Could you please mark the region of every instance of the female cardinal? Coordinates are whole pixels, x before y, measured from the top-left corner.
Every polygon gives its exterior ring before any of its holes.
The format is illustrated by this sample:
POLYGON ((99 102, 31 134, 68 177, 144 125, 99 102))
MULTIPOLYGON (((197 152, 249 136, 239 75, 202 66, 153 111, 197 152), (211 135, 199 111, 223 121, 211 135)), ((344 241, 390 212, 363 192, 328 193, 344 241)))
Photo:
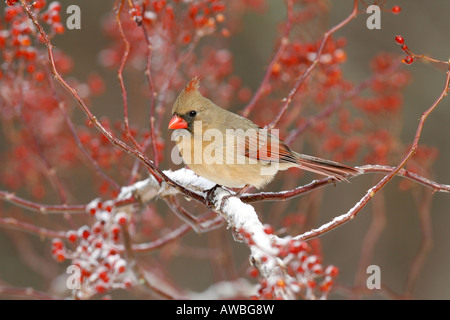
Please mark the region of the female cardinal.
POLYGON ((337 180, 344 180, 348 177, 362 173, 361 170, 335 162, 297 153, 276 136, 259 127, 251 121, 241 116, 221 108, 208 99, 202 96, 198 90, 199 86, 199 80, 196 76, 188 84, 180 94, 174 104, 168 128, 175 129, 171 139, 177 141, 177 146, 184 162, 197 174, 219 185, 232 188, 237 188, 253 186, 257 188, 261 188, 270 182, 279 170, 284 170, 294 167, 331 177, 337 180))

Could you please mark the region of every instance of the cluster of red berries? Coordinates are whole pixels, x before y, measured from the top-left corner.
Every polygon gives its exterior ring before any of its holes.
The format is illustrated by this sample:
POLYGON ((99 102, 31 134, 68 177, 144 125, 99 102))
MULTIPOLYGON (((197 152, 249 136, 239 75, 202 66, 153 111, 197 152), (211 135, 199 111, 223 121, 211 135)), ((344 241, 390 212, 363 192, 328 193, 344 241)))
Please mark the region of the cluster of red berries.
MULTIPOLYGON (((292 239, 281 243, 274 243, 273 247, 277 252, 276 256, 268 254, 262 255, 257 263, 248 270, 248 274, 252 277, 259 277, 259 284, 258 295, 251 298, 258 299, 273 299, 285 297, 293 298, 294 296, 306 299, 310 299, 325 298, 333 287, 335 279, 338 274, 338 268, 334 266, 323 267, 320 257, 314 253, 310 246, 305 242, 292 239), (266 268, 273 268, 273 265, 277 263, 276 260, 281 260, 285 273, 281 274, 266 276, 261 270, 266 268)), ((255 245, 252 240, 249 234, 242 233, 248 245, 255 245)), ((264 232, 268 234, 273 234, 273 229, 266 224, 264 232)))
MULTIPOLYGON (((184 44, 189 44, 192 40, 195 33, 199 33, 200 35, 209 34, 215 31, 218 25, 223 23, 225 19, 223 12, 226 8, 226 4, 218 0, 212 0, 200 1, 193 3, 180 3, 170 4, 165 0, 143 0, 135 2, 133 7, 129 11, 132 20, 138 24, 145 23, 151 28, 156 28, 161 27, 165 32, 169 32, 179 37, 184 44), (174 19, 177 15, 177 20, 174 19)), ((224 27, 221 32, 225 36, 229 36, 229 31, 224 27)))
MULTIPOLYGON (((61 18, 60 14, 61 10, 61 4, 57 1, 52 1, 49 5, 46 11, 43 12, 40 16, 42 20, 48 24, 51 28, 52 32, 50 35, 51 36, 54 34, 62 34, 65 30, 64 26, 61 22, 61 18)), ((38 0, 33 3, 33 9, 42 9, 45 5, 46 0, 38 0)))
MULTIPOLYGON (((232 20, 239 18, 235 16, 228 18, 226 12, 227 6, 233 6, 233 10, 239 9, 239 15, 251 6, 257 7, 257 2, 232 1, 234 3, 215 0, 210 0, 190 2, 178 2, 141 0, 134 2, 135 7, 123 9, 120 16, 124 36, 117 32, 117 21, 113 15, 104 22, 104 30, 112 39, 112 45, 101 52, 99 61, 106 67, 117 68, 123 61, 124 49, 124 37, 131 44, 126 63, 127 71, 135 67, 136 72, 141 73, 146 66, 148 59, 149 50, 142 27, 144 27, 148 36, 148 40, 152 46, 152 54, 153 60, 151 73, 154 88, 165 88, 164 94, 158 96, 160 104, 173 104, 173 98, 186 84, 187 77, 179 74, 198 75, 202 80, 202 90, 219 104, 225 106, 232 105, 232 102, 244 103, 251 98, 251 91, 247 88, 242 86, 242 82, 236 76, 232 77, 233 67, 233 55, 228 49, 218 49, 218 44, 225 39, 214 31, 221 31, 223 36, 231 33, 227 31, 232 25, 232 20), (212 45, 206 41, 198 42, 198 38, 215 35, 219 40, 212 45), (190 50, 186 46, 197 46, 198 55, 190 55, 183 57, 183 53, 190 50), (177 67, 179 72, 174 73, 174 68, 181 62, 176 58, 183 59, 183 64, 177 67), (136 17, 143 22, 139 25, 135 23, 136 17), (167 86, 167 79, 171 79, 171 85, 167 86)), ((148 83, 144 82, 141 89, 144 96, 151 98, 148 83)))
MULTIPOLYGON (((366 163, 389 164, 388 156, 393 147, 394 140, 391 133, 377 126, 377 123, 386 123, 386 121, 396 121, 395 115, 398 115, 403 105, 403 91, 410 81, 410 75, 408 71, 396 67, 397 56, 391 54, 383 53, 374 57, 371 62, 371 67, 373 75, 365 90, 368 94, 357 93, 348 100, 359 112, 352 112, 347 108, 341 108, 336 111, 337 119, 333 127, 327 118, 319 122, 314 129, 322 139, 323 150, 327 152, 337 161, 352 161, 362 154, 366 163)), ((354 85, 350 85, 346 90, 354 89, 354 85)))
POLYGON ((74 280, 81 285, 74 293, 75 297, 79 299, 85 299, 91 297, 92 295, 104 293, 112 289, 123 288, 130 288, 134 282, 133 278, 127 274, 127 265, 125 260, 121 256, 121 252, 119 251, 118 242, 120 238, 121 226, 128 223, 128 216, 125 212, 121 212, 116 209, 112 201, 106 201, 94 200, 86 208, 88 214, 94 216, 96 220, 94 224, 90 226, 85 225, 76 230, 67 231, 66 240, 70 243, 69 247, 65 245, 63 239, 54 239, 52 242, 52 253, 55 259, 59 262, 70 260, 71 264, 78 268, 79 279, 74 280))
POLYGON ((401 48, 407 55, 403 60, 402 58, 402 62, 409 65, 410 64, 412 64, 414 60, 414 56, 413 54, 405 43, 404 39, 402 36, 398 35, 395 38, 395 42, 401 46, 401 48))
MULTIPOLYGON (((277 63, 275 63, 272 69, 272 75, 274 79, 278 79, 284 82, 289 82, 298 77, 299 72, 304 71, 316 58, 321 41, 317 42, 306 42, 292 40, 286 48, 277 63)), ((321 55, 319 58, 319 65, 324 71, 324 76, 321 81, 324 85, 331 86, 339 81, 341 74, 338 65, 346 61, 346 53, 344 49, 346 42, 344 38, 335 39, 331 38, 327 42, 321 55)))
MULTIPOLYGON (((0 48, 2 51, 2 58, 8 65, 9 70, 12 66, 21 67, 24 63, 27 73, 34 76, 35 80, 42 81, 45 79, 44 67, 39 60, 41 52, 40 47, 42 38, 37 34, 24 10, 18 1, 8 0, 4 13, 4 21, 7 22, 0 27, 0 48)), ((61 6, 59 2, 55 1, 51 2, 46 10, 41 12, 46 5, 46 0, 37 0, 30 4, 31 8, 36 15, 39 21, 46 22, 51 28, 50 37, 64 32, 64 27, 62 23, 60 14, 61 6)))

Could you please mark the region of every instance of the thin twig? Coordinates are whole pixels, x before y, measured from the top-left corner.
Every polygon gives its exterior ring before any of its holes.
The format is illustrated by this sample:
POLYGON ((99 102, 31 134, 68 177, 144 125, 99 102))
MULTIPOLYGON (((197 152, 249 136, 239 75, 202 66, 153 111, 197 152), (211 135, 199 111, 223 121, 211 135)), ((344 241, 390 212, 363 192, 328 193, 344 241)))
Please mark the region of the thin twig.
POLYGON ((283 116, 287 110, 299 88, 312 71, 318 64, 326 44, 331 35, 340 29, 347 24, 353 19, 355 18, 358 12, 358 0, 354 0, 353 9, 349 16, 338 24, 332 28, 325 32, 324 36, 315 58, 309 67, 305 71, 297 80, 289 93, 286 98, 283 99, 283 104, 280 110, 273 121, 269 124, 265 127, 270 130, 270 129, 274 128, 279 121, 283 116))
POLYGON ((273 72, 274 66, 278 61, 280 57, 285 50, 289 42, 289 35, 292 28, 293 12, 293 1, 289 0, 287 3, 287 20, 284 32, 281 38, 280 44, 277 51, 275 55, 272 59, 267 68, 266 72, 260 85, 256 91, 252 98, 248 104, 242 112, 242 115, 247 118, 249 114, 253 109, 262 96, 270 79, 273 72))
POLYGON ((372 222, 366 233, 366 234, 362 243, 360 252, 361 252, 354 282, 354 286, 358 287, 364 285, 367 278, 366 270, 368 266, 371 263, 374 252, 375 246, 381 234, 384 229, 386 222, 386 218, 385 201, 384 192, 380 191, 378 196, 373 199, 372 206, 372 222))
POLYGON ((8 192, 4 191, 0 191, 0 199, 13 204, 20 207, 33 211, 45 214, 50 213, 48 214, 57 213, 64 213, 68 212, 72 214, 73 213, 85 213, 86 207, 85 205, 46 205, 26 200, 22 198, 17 196, 13 193, 8 192))
MULTIPOLYGON (((148 50, 147 55, 147 62, 145 72, 150 91, 150 123, 150 135, 151 143, 153 151, 153 156, 156 166, 158 166, 158 162, 159 155, 156 142, 157 137, 155 131, 155 113, 156 95, 153 81, 151 73, 152 61, 152 57, 153 49, 145 23, 142 23, 141 27, 143 31, 145 41, 146 41, 148 50)), ((145 12, 145 8, 143 8, 143 12, 145 12)))
POLYGON ((130 46, 129 42, 126 37, 123 29, 120 17, 121 12, 123 7, 124 1, 122 0, 119 5, 116 15, 116 21, 119 31, 122 40, 125 46, 120 65, 117 73, 121 90, 123 103, 125 132, 127 137, 133 144, 137 150, 141 151, 141 148, 130 132, 129 124, 128 107, 127 93, 124 82, 123 77, 123 72, 125 65, 127 61, 130 50, 130 46))
POLYGON ((0 227, 3 226, 8 228, 15 229, 23 231, 30 233, 35 234, 41 237, 58 238, 65 237, 66 232, 62 231, 56 231, 36 226, 36 225, 20 221, 14 218, 4 218, 0 217, 0 227))
POLYGON ((222 226, 224 221, 222 217, 215 215, 215 217, 211 219, 206 219, 198 218, 193 215, 189 212, 182 206, 177 201, 174 196, 169 196, 164 198, 165 202, 169 207, 177 216, 179 218, 186 223, 189 224, 194 231, 199 234, 208 232, 222 226))
POLYGON ((132 244, 131 237, 129 233, 128 224, 124 224, 122 228, 123 241, 126 255, 128 264, 130 266, 139 282, 145 286, 150 292, 162 298, 172 300, 176 298, 170 293, 166 290, 158 286, 153 285, 149 280, 146 275, 146 273, 142 269, 134 257, 134 253, 132 248, 132 244))
MULTIPOLYGON (((433 245, 431 217, 432 193, 423 191, 418 204, 421 234, 421 243, 418 251, 411 265, 407 280, 405 287, 404 295, 407 297, 411 297, 413 291, 421 272, 423 268, 427 257, 433 245)), ((419 199, 416 196, 415 199, 419 199)))
MULTIPOLYGON (((423 128, 425 122, 428 117, 447 94, 449 88, 450 76, 450 71, 448 69, 444 88, 440 95, 432 105, 422 114, 414 139, 413 143, 409 151, 398 165, 376 185, 368 190, 358 203, 346 213, 335 218, 331 221, 323 225, 316 229, 314 229, 296 237, 293 239, 306 241, 319 236, 353 219, 361 210, 375 195, 379 191, 389 182, 391 181, 393 177, 399 173, 408 161, 416 152, 423 128)), ((450 61, 449 63, 449 68, 450 70, 450 61)))
POLYGON ((30 20, 31 20, 42 37, 43 41, 47 47, 52 72, 55 78, 72 96, 77 102, 80 107, 94 126, 116 147, 121 149, 134 157, 144 163, 158 182, 162 182, 163 181, 186 195, 199 202, 206 204, 206 202, 204 198, 177 184, 166 176, 158 167, 156 167, 152 161, 139 151, 132 148, 122 141, 120 140, 104 127, 92 113, 76 90, 71 87, 62 77, 57 70, 55 63, 52 44, 50 42, 49 38, 37 20, 36 15, 31 10, 25 0, 20 0, 20 1, 30 20))
POLYGON ((394 64, 387 70, 382 74, 376 74, 371 76, 367 79, 361 82, 350 90, 345 92, 340 95, 331 103, 327 106, 318 114, 309 118, 309 119, 296 128, 291 131, 285 140, 286 144, 291 144, 294 140, 306 130, 318 122, 328 117, 338 108, 343 104, 345 100, 350 99, 358 95, 365 89, 370 86, 373 82, 379 78, 387 77, 388 76, 397 70, 400 65, 400 62, 394 64))
POLYGON ((21 288, 9 286, 6 286, 0 285, 0 296, 9 296, 14 297, 29 298, 41 300, 56 300, 60 299, 60 298, 50 295, 44 292, 39 291, 29 287, 25 288, 21 288))

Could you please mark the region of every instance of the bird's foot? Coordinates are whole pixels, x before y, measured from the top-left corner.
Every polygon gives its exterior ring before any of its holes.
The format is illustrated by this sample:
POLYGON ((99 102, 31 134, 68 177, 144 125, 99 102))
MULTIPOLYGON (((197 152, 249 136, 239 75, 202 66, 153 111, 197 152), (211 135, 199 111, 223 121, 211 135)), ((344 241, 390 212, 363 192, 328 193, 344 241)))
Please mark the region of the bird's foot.
POLYGON ((206 192, 206 198, 205 196, 206 204, 209 209, 214 209, 214 200, 215 192, 218 187, 220 187, 220 185, 216 184, 215 186, 210 189, 204 190, 202 191, 205 192, 206 192))

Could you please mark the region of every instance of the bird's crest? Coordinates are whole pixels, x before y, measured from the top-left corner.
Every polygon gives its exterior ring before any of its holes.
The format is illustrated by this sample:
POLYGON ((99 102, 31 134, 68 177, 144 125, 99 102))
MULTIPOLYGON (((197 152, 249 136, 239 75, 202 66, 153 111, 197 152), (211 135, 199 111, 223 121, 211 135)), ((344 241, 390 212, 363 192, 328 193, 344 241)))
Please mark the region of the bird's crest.
POLYGON ((198 91, 199 85, 199 80, 200 80, 198 76, 195 76, 186 86, 184 90, 186 91, 184 92, 193 92, 198 91))

